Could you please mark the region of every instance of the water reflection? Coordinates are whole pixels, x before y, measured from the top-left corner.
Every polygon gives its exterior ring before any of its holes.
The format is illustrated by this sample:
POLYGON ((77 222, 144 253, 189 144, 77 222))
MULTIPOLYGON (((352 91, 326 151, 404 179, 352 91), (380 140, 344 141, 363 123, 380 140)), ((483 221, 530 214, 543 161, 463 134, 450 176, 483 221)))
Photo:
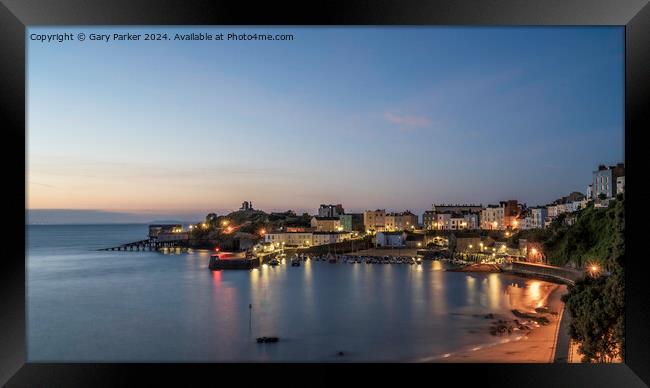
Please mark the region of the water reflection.
POLYGON ((521 283, 514 282, 506 287, 506 293, 508 302, 511 309, 517 309, 523 311, 534 312, 535 308, 546 306, 551 291, 556 287, 553 284, 537 280, 528 279, 521 281, 521 283))
POLYGON ((502 294, 503 290, 504 291, 501 279, 498 274, 494 273, 487 276, 488 285, 489 305, 491 309, 495 310, 499 308, 502 294))
POLYGON ((476 291, 476 282, 477 282, 476 278, 470 275, 466 275, 465 277, 466 291, 466 304, 468 305, 472 305, 477 304, 476 297, 477 292, 476 291))
POLYGON ((221 281, 222 271, 211 271, 212 281, 213 286, 217 289, 219 289, 221 286, 221 281))

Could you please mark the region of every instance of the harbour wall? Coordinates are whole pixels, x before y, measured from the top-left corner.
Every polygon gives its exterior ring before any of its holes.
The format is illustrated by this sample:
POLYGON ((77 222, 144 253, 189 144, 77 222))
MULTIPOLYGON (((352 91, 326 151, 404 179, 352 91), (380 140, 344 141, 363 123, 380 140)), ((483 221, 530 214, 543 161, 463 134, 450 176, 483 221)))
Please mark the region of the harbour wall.
POLYGON ((542 264, 538 264, 518 262, 499 264, 502 271, 524 276, 536 277, 555 282, 565 284, 573 284, 578 280, 584 277, 585 275, 584 271, 568 268, 551 266, 542 264))

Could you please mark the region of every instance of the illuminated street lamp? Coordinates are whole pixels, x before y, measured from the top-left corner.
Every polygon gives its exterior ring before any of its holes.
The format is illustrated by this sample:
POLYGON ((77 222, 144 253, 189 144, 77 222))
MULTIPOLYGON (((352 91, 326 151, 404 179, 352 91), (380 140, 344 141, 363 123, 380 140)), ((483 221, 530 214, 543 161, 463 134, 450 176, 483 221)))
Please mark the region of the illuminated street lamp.
POLYGON ((498 222, 496 221, 494 221, 493 224, 492 223, 494 229, 496 229, 498 225, 498 222))
POLYGON ((590 275, 590 276, 595 277, 596 277, 600 274, 601 270, 600 266, 598 264, 594 263, 590 264, 589 264, 587 268, 590 275))
POLYGON ((229 223, 229 221, 227 220, 223 220, 222 223, 223 226, 227 226, 229 223))

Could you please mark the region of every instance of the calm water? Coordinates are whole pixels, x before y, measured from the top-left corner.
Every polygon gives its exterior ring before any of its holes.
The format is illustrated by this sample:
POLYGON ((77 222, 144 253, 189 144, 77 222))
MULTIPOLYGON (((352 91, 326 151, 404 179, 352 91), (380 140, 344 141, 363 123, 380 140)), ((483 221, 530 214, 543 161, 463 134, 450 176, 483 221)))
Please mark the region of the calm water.
POLYGON ((99 252, 95 249, 146 238, 146 225, 91 225, 87 226, 28 226, 28 360, 34 361, 418 361, 433 359, 447 353, 499 340, 487 333, 490 322, 481 316, 487 313, 509 314, 510 308, 533 308, 543 296, 544 283, 502 274, 471 274, 444 272, 444 263, 427 261, 421 266, 399 265, 333 264, 311 261, 294 268, 287 264, 248 271, 236 270, 213 272, 208 269, 209 252, 199 252, 175 255, 152 252, 99 252), (274 344, 256 344, 258 336, 278 336, 282 340, 274 344), (339 350, 347 353, 342 357, 335 356, 339 350))

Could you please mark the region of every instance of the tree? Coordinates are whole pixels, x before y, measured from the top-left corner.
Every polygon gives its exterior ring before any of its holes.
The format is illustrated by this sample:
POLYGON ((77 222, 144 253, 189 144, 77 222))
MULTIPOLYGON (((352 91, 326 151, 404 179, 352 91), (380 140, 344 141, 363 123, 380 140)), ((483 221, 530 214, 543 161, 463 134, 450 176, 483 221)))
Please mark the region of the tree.
POLYGON ((598 193, 598 198, 601 200, 605 200, 607 198, 606 195, 607 194, 601 193, 599 195, 598 193))
POLYGON ((576 223, 566 234, 567 238, 558 246, 562 247, 558 252, 568 259, 584 262, 586 258, 597 261, 600 266, 611 274, 594 277, 588 277, 569 287, 569 292, 562 298, 572 317, 569 329, 571 337, 580 343, 580 351, 583 355, 583 360, 591 362, 610 362, 618 357, 625 358, 624 313, 625 304, 624 297, 624 262, 625 258, 624 219, 624 200, 614 202, 609 208, 603 209, 588 208, 578 219, 576 223))
POLYGON ((616 358, 623 355, 623 335, 624 303, 622 281, 618 273, 611 276, 588 277, 576 283, 562 299, 566 304, 572 318, 569 329, 570 336, 580 343, 579 350, 583 355, 583 362, 611 362, 616 358))
POLYGON ((205 222, 209 227, 210 229, 218 227, 218 217, 216 213, 210 213, 206 215, 205 222))

